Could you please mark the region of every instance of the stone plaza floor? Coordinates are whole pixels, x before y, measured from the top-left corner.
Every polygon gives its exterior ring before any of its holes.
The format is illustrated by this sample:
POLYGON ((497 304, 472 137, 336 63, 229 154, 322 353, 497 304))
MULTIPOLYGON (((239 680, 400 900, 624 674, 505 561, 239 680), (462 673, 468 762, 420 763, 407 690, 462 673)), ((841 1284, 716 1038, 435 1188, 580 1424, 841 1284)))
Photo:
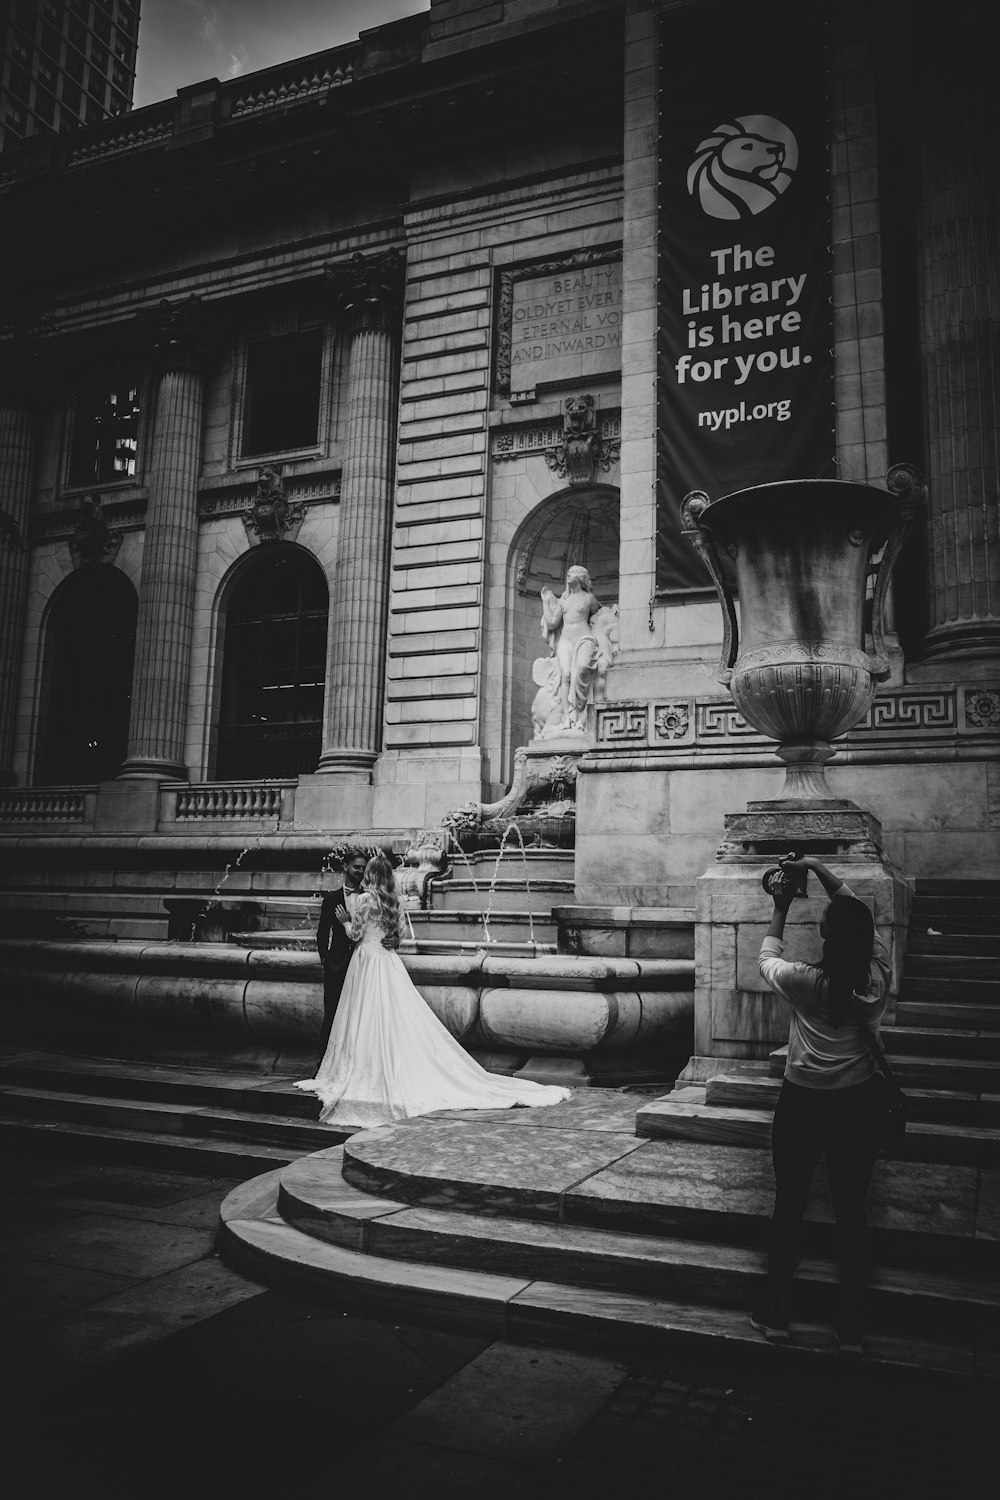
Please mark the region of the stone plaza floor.
POLYGON ((47 1155, 8 1157, 3 1165, 0 1318, 4 1344, 5 1492, 13 1497, 287 1495, 322 1490, 368 1497, 583 1497, 634 1492, 656 1496, 953 1496, 995 1466, 996 1384, 861 1368, 846 1355, 829 1371, 806 1376, 774 1360, 764 1372, 594 1348, 521 1345, 413 1323, 383 1321, 270 1291, 223 1265, 214 1252, 219 1204, 235 1181, 47 1155))

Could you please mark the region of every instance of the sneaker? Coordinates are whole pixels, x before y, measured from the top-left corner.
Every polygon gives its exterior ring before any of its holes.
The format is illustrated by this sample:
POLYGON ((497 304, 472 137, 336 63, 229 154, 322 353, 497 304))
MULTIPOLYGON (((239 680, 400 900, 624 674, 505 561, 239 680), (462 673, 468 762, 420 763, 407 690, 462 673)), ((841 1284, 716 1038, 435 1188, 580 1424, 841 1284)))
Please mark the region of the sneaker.
POLYGON ((771 1342, 786 1342, 790 1340, 789 1321, 787 1311, 777 1303, 771 1301, 753 1310, 750 1315, 750 1323, 752 1328, 761 1333, 771 1342))

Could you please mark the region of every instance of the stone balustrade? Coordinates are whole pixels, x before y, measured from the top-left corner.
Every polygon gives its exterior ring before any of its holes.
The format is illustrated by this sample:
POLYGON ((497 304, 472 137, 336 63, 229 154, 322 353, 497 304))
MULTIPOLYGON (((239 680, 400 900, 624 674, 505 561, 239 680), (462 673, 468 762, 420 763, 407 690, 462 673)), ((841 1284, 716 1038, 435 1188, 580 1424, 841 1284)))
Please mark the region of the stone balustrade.
POLYGON ((54 136, 40 148, 31 141, 31 149, 4 164, 6 170, 0 172, 0 184, 54 165, 75 168, 157 147, 161 148, 182 142, 193 126, 198 136, 262 114, 324 99, 334 90, 353 82, 362 63, 363 44, 353 43, 230 81, 210 81, 188 87, 172 98, 81 128, 65 139, 54 136))
POLYGON ((162 788, 161 793, 160 821, 182 823, 217 821, 286 821, 291 817, 295 782, 290 781, 261 783, 214 783, 162 788))
POLYGON ((43 787, 37 788, 7 790, 0 792, 0 823, 78 823, 91 821, 93 816, 93 804, 97 791, 97 787, 43 787))
POLYGON ((256 87, 247 89, 245 80, 243 89, 233 102, 231 113, 233 119, 264 111, 277 106, 297 103, 309 98, 319 97, 332 89, 354 81, 355 55, 342 53, 329 59, 309 60, 310 66, 304 66, 301 60, 255 78, 256 87))
POLYGON ((77 132, 68 151, 66 166, 76 167, 98 160, 133 152, 147 147, 160 145, 170 138, 174 130, 174 100, 169 100, 138 111, 130 112, 96 126, 77 132))

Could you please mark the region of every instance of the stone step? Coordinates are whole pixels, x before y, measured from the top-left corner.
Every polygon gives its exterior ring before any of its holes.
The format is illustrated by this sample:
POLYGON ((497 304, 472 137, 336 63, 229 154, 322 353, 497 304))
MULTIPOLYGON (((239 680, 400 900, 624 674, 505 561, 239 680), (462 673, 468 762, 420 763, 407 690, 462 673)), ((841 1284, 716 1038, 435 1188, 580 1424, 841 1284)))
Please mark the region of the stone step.
MULTIPOLYGON (((765 1289, 766 1255, 763 1247, 601 1229, 418 1207, 365 1193, 346 1182, 342 1175, 343 1149, 335 1148, 298 1160, 280 1173, 277 1208, 282 1220, 312 1237, 353 1250, 397 1260, 475 1270, 737 1308, 749 1308, 765 1289)), ((870 1300, 871 1325, 885 1331, 912 1328, 915 1314, 929 1331, 1000 1334, 1000 1286, 983 1278, 960 1280, 948 1274, 909 1268, 879 1267, 873 1277, 870 1300)), ((797 1308, 803 1317, 834 1319, 838 1294, 834 1262, 810 1256, 797 1269, 797 1308)))
POLYGON ((905 957, 905 974, 904 987, 908 987, 915 979, 940 978, 950 982, 954 980, 986 980, 995 982, 999 966, 997 957, 990 955, 944 954, 933 954, 918 953, 908 950, 905 957))
MULTIPOLYGON (((636 1133, 644 1138, 680 1140, 764 1149, 770 1146, 771 1121, 769 1115, 756 1108, 723 1107, 674 1101, 669 1098, 643 1107, 636 1115, 636 1133)), ((893 1160, 995 1169, 1000 1167, 1000 1128, 987 1125, 955 1125, 918 1120, 909 1122, 904 1143, 889 1154, 893 1160)))
MULTIPOLYGON (((905 1087, 909 1103, 911 1120, 943 1124, 997 1127, 1000 1123, 1000 1094, 982 1094, 949 1088, 916 1088, 897 1071, 897 1077, 905 1087)), ((706 1086, 706 1103, 714 1107, 752 1109, 774 1112, 781 1086, 781 1079, 743 1075, 728 1076, 720 1074, 708 1080, 706 1086)))
POLYGON ((910 929, 919 932, 939 932, 943 935, 995 935, 1000 924, 1000 910, 995 903, 983 904, 964 898, 946 902, 921 901, 914 897, 910 918, 910 929))
MULTIPOLYGON (((1000 1062, 976 1056, 957 1058, 933 1053, 929 1055, 898 1054, 889 1046, 890 1065, 901 1086, 959 1092, 972 1095, 1000 1093, 1000 1062)), ((770 1056, 768 1071, 771 1078, 780 1080, 784 1076, 787 1054, 787 1046, 774 1051, 770 1056)), ((933 1039, 934 1033, 930 1031, 924 1034, 933 1039)))
POLYGON ((72 1156, 180 1170, 197 1174, 231 1176, 256 1173, 286 1164, 302 1154, 302 1149, 208 1137, 204 1138, 87 1123, 79 1121, 0 1117, 0 1140, 20 1152, 53 1152, 61 1158, 72 1156))
POLYGON ((991 933, 965 934, 943 933, 923 927, 915 929, 911 927, 907 939, 906 962, 908 966, 911 957, 930 955, 943 958, 948 955, 992 957, 1000 961, 1000 934, 991 933))
POLYGON ((416 940, 443 940, 481 943, 490 938, 502 942, 533 942, 556 944, 556 925, 550 914, 529 916, 523 907, 517 910, 494 910, 488 921, 488 934, 482 910, 469 908, 464 909, 409 911, 408 915, 416 940))
POLYGON ((496 872, 497 878, 544 879, 574 880, 575 851, 552 848, 527 848, 523 854, 515 847, 509 846, 500 856, 497 851, 481 851, 467 854, 454 848, 448 850, 449 873, 431 876, 431 884, 446 883, 452 878, 473 879, 479 886, 488 885, 496 872))
POLYGON ((314 1122, 317 1109, 316 1099, 293 1087, 293 1077, 243 1073, 228 1075, 217 1070, 176 1067, 67 1056, 16 1049, 0 1060, 0 1085, 130 1100, 205 1106, 314 1122))
MULTIPOLYGON (((791 1344, 776 1350, 750 1328, 745 1308, 715 1307, 608 1289, 584 1289, 559 1282, 394 1259, 322 1241, 284 1222, 277 1210, 279 1172, 270 1172, 235 1190, 223 1203, 219 1248, 227 1264, 267 1284, 377 1316, 412 1317, 439 1326, 458 1326, 495 1338, 550 1340, 620 1348, 625 1345, 676 1356, 716 1356, 729 1368, 742 1363, 774 1369, 778 1361, 805 1369, 840 1356, 828 1326, 797 1322, 791 1344)), ((915 1341, 907 1336, 878 1333, 866 1341, 865 1362, 988 1377, 995 1372, 995 1355, 984 1338, 915 1341)))
POLYGON ((429 888, 429 909, 436 911, 470 910, 521 911, 530 910, 547 918, 551 918, 553 906, 572 898, 575 888, 574 878, 561 879, 529 876, 527 880, 506 875, 491 885, 490 879, 470 879, 456 875, 451 880, 431 881, 429 888))
POLYGON ((1000 1007, 1000 977, 989 980, 958 977, 952 978, 931 978, 911 977, 907 970, 901 986, 900 1001, 944 1003, 960 1005, 967 1004, 1000 1007))
POLYGON ((918 1000, 910 997, 898 1000, 896 1012, 896 1027, 912 1027, 920 1029, 939 1028, 946 1030, 979 1031, 985 1033, 1000 1033, 1000 1007, 989 1004, 976 1004, 956 1001, 918 1000))
POLYGON ((491 940, 488 944, 485 940, 457 940, 436 936, 432 938, 402 939, 399 950, 403 954, 418 954, 431 956, 437 954, 487 952, 492 955, 531 958, 544 955, 555 955, 559 952, 555 943, 504 941, 491 940))
POLYGON ((1000 1031, 996 1032, 911 1026, 883 1025, 880 1029, 880 1038, 892 1061, 898 1056, 922 1056, 926 1054, 938 1055, 949 1058, 969 1058, 987 1061, 1000 1061, 1000 1031))
MULTIPOLYGON (((60 1126, 66 1122, 158 1135, 189 1135, 202 1139, 237 1136, 240 1143, 263 1144, 287 1148, 290 1157, 326 1146, 334 1136, 342 1140, 347 1132, 299 1119, 285 1119, 273 1114, 255 1114, 245 1110, 228 1110, 191 1103, 120 1098, 102 1098, 91 1093, 78 1093, 4 1085, 0 1087, 0 1117, 22 1121, 37 1121, 60 1126)), ((318 1115, 318 1102, 313 1100, 314 1111, 318 1115)))
MULTIPOLYGON (((659 1140, 639 1133, 643 1115, 665 1102, 623 1093, 587 1091, 548 1109, 496 1112, 459 1112, 362 1133, 344 1143, 343 1174, 350 1185, 370 1194, 425 1207, 739 1244, 764 1244, 775 1191, 768 1139, 769 1123, 754 1111, 743 1111, 758 1131, 758 1146, 748 1145, 745 1132, 726 1145, 677 1135, 659 1140)), ((977 1275, 1000 1270, 1000 1243, 992 1237, 999 1206, 1000 1178, 980 1167, 882 1158, 877 1162, 869 1195, 870 1220, 879 1263, 926 1266, 977 1275)), ((829 1256, 834 1248, 833 1215, 823 1164, 819 1164, 804 1228, 806 1251, 829 1256)))

